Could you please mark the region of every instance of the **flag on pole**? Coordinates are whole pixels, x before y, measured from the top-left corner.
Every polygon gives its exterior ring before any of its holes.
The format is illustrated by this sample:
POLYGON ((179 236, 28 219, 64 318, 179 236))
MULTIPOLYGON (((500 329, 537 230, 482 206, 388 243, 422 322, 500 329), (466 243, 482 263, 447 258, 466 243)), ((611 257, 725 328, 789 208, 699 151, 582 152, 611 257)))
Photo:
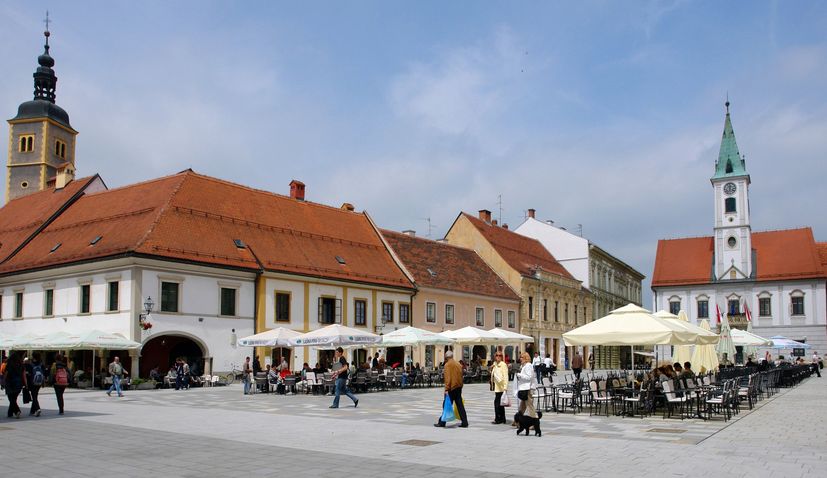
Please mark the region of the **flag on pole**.
POLYGON ((721 314, 719 306, 716 303, 716 316, 717 324, 720 325, 721 323, 721 314))
POLYGON ((751 322, 751 313, 747 305, 745 303, 744 308, 746 317, 748 322, 751 322))

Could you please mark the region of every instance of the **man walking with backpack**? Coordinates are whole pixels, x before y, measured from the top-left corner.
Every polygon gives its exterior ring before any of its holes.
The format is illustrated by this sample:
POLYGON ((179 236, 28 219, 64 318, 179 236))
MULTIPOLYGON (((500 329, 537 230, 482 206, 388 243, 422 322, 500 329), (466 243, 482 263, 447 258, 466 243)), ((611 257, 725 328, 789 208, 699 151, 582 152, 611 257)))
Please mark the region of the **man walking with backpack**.
POLYGON ((41 413, 38 397, 39 390, 45 381, 45 370, 41 360, 40 352, 34 352, 32 356, 31 362, 26 365, 28 388, 31 398, 31 404, 30 415, 39 417, 41 413))
POLYGON ((55 362, 52 366, 51 375, 52 382, 55 393, 60 415, 64 415, 64 401, 63 397, 65 390, 71 383, 71 374, 69 369, 66 364, 62 355, 58 354, 55 358, 55 362))
POLYGON ((120 363, 118 356, 115 356, 112 363, 110 363, 108 369, 109 373, 112 377, 112 384, 106 393, 110 397, 113 390, 117 391, 118 397, 124 397, 121 388, 121 380, 124 374, 128 374, 120 363))

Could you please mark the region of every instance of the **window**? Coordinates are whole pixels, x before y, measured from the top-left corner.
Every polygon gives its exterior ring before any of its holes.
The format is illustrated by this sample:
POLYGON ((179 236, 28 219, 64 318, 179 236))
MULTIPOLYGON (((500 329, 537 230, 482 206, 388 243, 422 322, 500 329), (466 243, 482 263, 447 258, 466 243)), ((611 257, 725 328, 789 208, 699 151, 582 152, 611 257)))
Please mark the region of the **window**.
POLYGON ((569 304, 567 303, 565 303, 564 308, 564 314, 565 322, 568 323, 569 321, 569 304))
POLYGON ((119 311, 119 282, 113 281, 108 283, 108 290, 107 311, 119 311))
POLYGON ((515 311, 510 310, 509 312, 508 310, 508 328, 515 328, 516 326, 516 315, 515 311))
POLYGON ((533 320, 534 316, 533 311, 533 297, 529 296, 528 299, 528 316, 529 320, 533 320))
POLYGON ((236 302, 237 288, 220 287, 220 315, 225 316, 236 316, 236 302))
POLYGON ((44 292, 44 316, 48 317, 53 316, 54 308, 54 289, 45 289, 44 292))
POLYGON ((63 159, 65 159, 66 155, 66 143, 60 140, 56 140, 55 143, 55 155, 63 159))
POLYGON ((436 323, 436 304, 432 302, 426 302, 426 322, 431 323, 436 323))
POLYGON ((290 308, 291 294, 288 292, 275 292, 275 322, 290 322, 290 308))
POLYGON ((736 199, 732 197, 725 199, 725 213, 735 213, 736 211, 736 199))
POLYGON ((805 315, 804 300, 804 296, 792 296, 791 299, 792 315, 805 315))
POLYGON ((450 304, 446 304, 445 309, 445 323, 448 324, 454 324, 454 305, 450 304))
POLYGON ((479 328, 484 326, 484 309, 477 306, 476 311, 476 324, 479 328))
POLYGON ((555 322, 559 322, 559 301, 555 301, 554 304, 554 320, 555 322))
POLYGON ((669 310, 671 314, 676 315, 679 313, 680 309, 680 301, 670 301, 669 304, 669 310))
POLYGON ((82 284, 80 290, 80 314, 86 314, 90 313, 91 293, 91 284, 82 284))
POLYGON ((759 298, 759 317, 768 317, 772 315, 771 308, 771 298, 767 297, 763 298, 759 298))
POLYGON ((578 317, 578 306, 576 303, 574 306, 574 319, 575 323, 577 323, 578 317))
POLYGON ((728 315, 736 315, 740 314, 740 300, 738 299, 731 299, 729 300, 728 301, 728 315))
POLYGON ((354 322, 356 326, 366 326, 367 312, 367 301, 363 299, 356 299, 354 302, 354 322))
POLYGON ((394 315, 393 312, 394 308, 392 302, 382 302, 382 316, 381 318, 383 323, 392 323, 394 315))
POLYGON ((30 134, 20 135, 19 140, 19 152, 32 152, 33 150, 34 135, 30 134))
POLYGON ((318 302, 318 322, 324 324, 328 324, 341 323, 341 300, 334 297, 319 297, 318 302))
POLYGON ((548 315, 547 313, 548 303, 547 299, 543 299, 543 311, 542 318, 543 316, 543 321, 548 321, 548 315))
POLYGON ((731 248, 735 248, 737 244, 737 240, 735 237, 731 236, 730 236, 727 241, 728 246, 731 248))
POLYGON ((23 318, 23 292, 15 292, 15 309, 14 318, 23 318))
POLYGON ((180 284, 175 282, 161 282, 161 312, 171 312, 175 313, 179 312, 179 300, 180 284))
POLYGON ((399 304, 399 323, 410 323, 410 304, 399 304))
POLYGON ((709 318, 709 305, 708 300, 697 300, 697 311, 698 309, 697 316, 699 318, 709 318))
POLYGON ((502 327, 502 310, 497 309, 496 308, 494 312, 495 316, 495 327, 502 327))

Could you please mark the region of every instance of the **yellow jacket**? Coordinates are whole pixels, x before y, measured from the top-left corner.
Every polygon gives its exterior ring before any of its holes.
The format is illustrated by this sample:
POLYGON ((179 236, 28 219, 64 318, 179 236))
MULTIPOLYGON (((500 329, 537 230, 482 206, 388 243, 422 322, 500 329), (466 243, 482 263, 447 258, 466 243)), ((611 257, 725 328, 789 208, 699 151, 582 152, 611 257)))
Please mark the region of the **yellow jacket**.
POLYGON ((494 391, 498 393, 503 392, 507 389, 508 383, 508 367, 503 360, 498 363, 495 362, 492 368, 491 375, 494 386, 494 391))

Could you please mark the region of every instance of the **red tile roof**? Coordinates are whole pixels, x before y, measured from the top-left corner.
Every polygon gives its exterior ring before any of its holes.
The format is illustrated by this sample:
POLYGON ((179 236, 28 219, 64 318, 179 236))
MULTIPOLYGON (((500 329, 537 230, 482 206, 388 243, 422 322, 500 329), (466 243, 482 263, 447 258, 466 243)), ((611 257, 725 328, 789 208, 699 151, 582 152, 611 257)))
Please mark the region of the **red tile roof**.
POLYGON ((18 198, 10 201, 0 209, 0 262, 4 261, 33 234, 57 213, 95 180, 98 176, 91 176, 73 181, 60 190, 49 189, 18 198))
MULTIPOLYGON (((757 281, 766 281, 817 278, 827 278, 827 251, 814 240, 811 227, 797 229, 759 232, 754 232, 751 237, 756 259, 754 266, 757 281)), ((684 239, 660 240, 658 244, 652 287, 712 283, 713 257, 714 253, 712 237, 701 237, 684 239)))
POLYGON ((482 234, 486 239, 497 251, 507 263, 522 275, 528 277, 533 277, 535 269, 539 266, 545 272, 559 275, 572 280, 576 280, 554 257, 540 242, 535 239, 524 236, 507 229, 487 223, 478 218, 464 212, 460 214, 465 216, 482 234))
POLYGON ((822 266, 827 270, 827 242, 817 242, 816 245, 819 255, 822 266))
POLYGON ((521 299, 482 259, 475 251, 460 247, 423 238, 419 238, 396 232, 382 229, 382 234, 407 269, 413 276, 418 286, 482 295, 517 301, 521 299))
POLYGON ((220 266, 257 270, 262 266, 267 270, 412 289, 412 285, 393 259, 366 214, 347 211, 250 188, 189 171, 108 191, 85 195, 41 233, 19 254, 0 267, 0 274, 125 254, 151 256, 220 266), (249 247, 239 248, 234 243, 235 238, 241 240, 249 247), (94 246, 89 243, 98 236, 103 236, 94 246), (52 253, 48 252, 59 242, 60 247, 52 253), (337 256, 343 258, 344 264, 339 263, 337 256))

